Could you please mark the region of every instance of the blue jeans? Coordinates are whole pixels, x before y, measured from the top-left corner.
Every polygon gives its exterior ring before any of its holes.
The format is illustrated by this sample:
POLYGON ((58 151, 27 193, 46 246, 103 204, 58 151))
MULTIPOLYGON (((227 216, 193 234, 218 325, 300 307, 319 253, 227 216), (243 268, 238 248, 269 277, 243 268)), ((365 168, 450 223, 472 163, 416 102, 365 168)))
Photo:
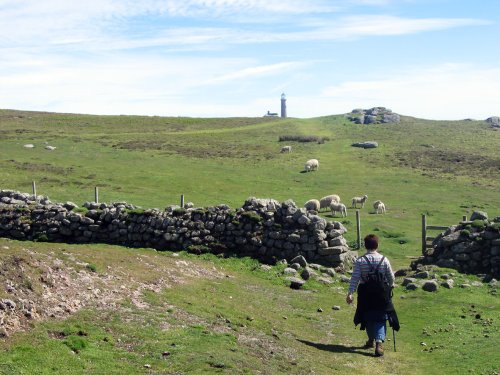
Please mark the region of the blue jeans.
POLYGON ((369 311, 365 313, 366 328, 367 334, 369 339, 373 339, 377 341, 385 342, 386 330, 386 325, 387 315, 385 312, 373 311, 369 311))

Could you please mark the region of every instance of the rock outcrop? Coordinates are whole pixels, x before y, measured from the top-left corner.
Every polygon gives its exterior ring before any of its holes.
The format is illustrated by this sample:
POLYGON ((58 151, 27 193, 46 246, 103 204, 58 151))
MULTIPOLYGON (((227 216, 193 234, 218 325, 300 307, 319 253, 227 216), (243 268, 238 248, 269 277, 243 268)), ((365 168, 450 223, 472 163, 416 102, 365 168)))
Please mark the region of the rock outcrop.
POLYGON ((370 109, 356 109, 352 110, 350 114, 346 114, 346 117, 351 121, 358 124, 375 124, 396 123, 400 123, 400 115, 392 112, 393 111, 384 107, 374 107, 370 109))
POLYGON ((500 127, 500 117, 496 116, 493 116, 488 118, 484 121, 491 125, 492 128, 499 129, 500 127))

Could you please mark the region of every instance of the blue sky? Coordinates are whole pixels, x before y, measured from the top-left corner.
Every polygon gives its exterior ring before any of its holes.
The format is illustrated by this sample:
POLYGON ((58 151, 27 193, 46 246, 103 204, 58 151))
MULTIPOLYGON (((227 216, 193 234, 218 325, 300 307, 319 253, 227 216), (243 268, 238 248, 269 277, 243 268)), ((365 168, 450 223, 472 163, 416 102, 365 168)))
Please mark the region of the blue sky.
POLYGON ((162 115, 199 117, 262 116, 267 110, 279 112, 281 92, 287 94, 288 116, 305 118, 349 112, 353 108, 387 107, 400 114, 432 119, 486 118, 500 113, 500 1, 496 0, 231 0, 43 0, 0 0, 0 108, 96 114, 162 115))

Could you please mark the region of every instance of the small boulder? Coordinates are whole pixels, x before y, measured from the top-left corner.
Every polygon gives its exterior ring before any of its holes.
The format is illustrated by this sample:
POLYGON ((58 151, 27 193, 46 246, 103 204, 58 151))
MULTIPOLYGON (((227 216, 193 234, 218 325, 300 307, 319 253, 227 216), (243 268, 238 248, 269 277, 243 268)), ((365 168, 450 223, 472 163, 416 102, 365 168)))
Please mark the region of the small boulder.
POLYGON ((305 267, 301 273, 301 277, 305 280, 307 280, 316 274, 311 268, 307 267, 305 267))
POLYGON ((414 290, 418 289, 418 285, 415 283, 408 283, 406 286, 406 290, 414 290))
POLYGON ((378 147, 378 143, 375 141, 366 141, 364 142, 360 142, 354 143, 350 146, 355 147, 357 147, 367 149, 376 148, 378 147))
POLYGON ((287 280, 290 281, 290 288, 295 289, 300 289, 305 283, 305 281, 301 279, 295 277, 291 277, 287 280))
POLYGON ((307 262, 305 258, 301 255, 299 255, 295 257, 289 262, 292 263, 298 263, 301 267, 305 268, 307 266, 307 262))
POLYGON ((416 283, 417 280, 414 278, 404 278, 402 284, 402 286, 406 286, 412 283, 416 283))
POLYGON ((422 286, 422 288, 423 290, 429 292, 433 292, 437 291, 439 286, 437 282, 433 280, 428 280, 427 282, 426 280, 422 286))
POLYGON ((471 221, 478 220, 488 220, 488 215, 486 212, 482 211, 474 211, 471 216, 470 219, 471 221))
POLYGON ((448 289, 452 289, 454 286, 454 280, 452 279, 447 279, 441 283, 441 286, 448 289))

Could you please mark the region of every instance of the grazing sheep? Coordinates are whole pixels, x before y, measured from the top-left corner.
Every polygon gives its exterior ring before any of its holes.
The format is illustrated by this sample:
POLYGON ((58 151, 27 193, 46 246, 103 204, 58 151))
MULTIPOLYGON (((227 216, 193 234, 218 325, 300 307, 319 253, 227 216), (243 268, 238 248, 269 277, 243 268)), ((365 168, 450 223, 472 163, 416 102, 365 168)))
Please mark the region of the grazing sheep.
POLYGON ((288 145, 289 146, 284 146, 282 147, 280 152, 283 153, 291 153, 292 149, 292 147, 288 145))
POLYGON ((34 148, 34 145, 32 144, 26 144, 22 147, 29 148, 34 148))
POLYGON ((332 212, 332 215, 335 216, 336 212, 340 212, 343 218, 347 216, 347 209, 346 207, 343 203, 333 202, 330 204, 330 208, 332 212))
POLYGON ((334 194, 323 197, 323 198, 320 199, 320 210, 324 208, 328 209, 329 208, 331 203, 336 202, 336 203, 340 203, 340 198, 338 195, 334 194))
POLYGON ((318 170, 319 168, 319 161, 316 159, 310 159, 305 163, 305 167, 304 168, 306 172, 308 172, 314 170, 318 170))
POLYGON ((314 211, 318 212, 320 208, 320 202, 316 199, 309 199, 304 205, 307 211, 314 211))
POLYGON ((352 207, 355 208, 357 207, 355 206, 359 203, 361 204, 361 208, 363 208, 366 201, 368 197, 368 195, 364 195, 363 197, 353 197, 352 200, 352 207))
POLYGON ((50 150, 52 150, 50 151, 57 149, 55 148, 57 147, 48 145, 44 147, 46 148, 44 149, 50 150))
POLYGON ((386 211, 385 205, 382 201, 378 200, 373 203, 373 207, 376 211, 377 214, 381 213, 385 213, 386 211))

